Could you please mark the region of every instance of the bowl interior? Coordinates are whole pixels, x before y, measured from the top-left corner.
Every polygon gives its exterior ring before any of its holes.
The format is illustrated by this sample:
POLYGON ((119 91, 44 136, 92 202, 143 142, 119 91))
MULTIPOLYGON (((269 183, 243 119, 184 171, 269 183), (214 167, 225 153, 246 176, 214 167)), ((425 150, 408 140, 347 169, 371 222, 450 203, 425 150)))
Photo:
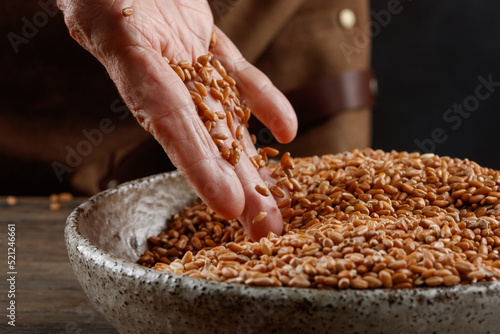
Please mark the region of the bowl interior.
POLYGON ((192 202, 198 197, 188 184, 178 173, 174 173, 158 175, 142 180, 138 180, 112 190, 98 194, 88 203, 94 207, 90 210, 84 210, 79 221, 79 232, 92 243, 104 251, 116 257, 135 263, 147 248, 147 238, 160 233, 166 226, 166 220, 174 214, 181 211, 183 207, 192 202))

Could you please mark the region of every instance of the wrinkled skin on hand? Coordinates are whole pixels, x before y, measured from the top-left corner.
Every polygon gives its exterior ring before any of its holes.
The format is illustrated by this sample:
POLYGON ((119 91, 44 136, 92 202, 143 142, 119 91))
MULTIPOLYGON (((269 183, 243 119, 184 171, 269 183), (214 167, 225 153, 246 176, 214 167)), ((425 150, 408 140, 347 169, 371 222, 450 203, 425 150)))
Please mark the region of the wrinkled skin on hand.
MULTIPOLYGON (((238 218, 252 239, 257 240, 271 231, 278 234, 282 232, 282 217, 273 196, 264 197, 255 191, 255 185, 273 181, 267 168, 257 171, 247 158, 258 154, 247 133, 241 142, 245 150, 240 161, 234 168, 222 158, 217 148, 199 117, 187 88, 163 57, 174 63, 184 60, 194 63, 199 56, 207 54, 212 31, 216 32, 217 44, 210 50, 236 81, 240 94, 240 98, 273 133, 279 142, 286 143, 294 138, 297 128, 296 116, 290 104, 265 75, 247 62, 228 38, 214 26, 212 14, 206 0, 154 0, 146 1, 120 0, 116 1, 94 0, 59 0, 58 5, 62 11, 71 36, 104 65, 126 103, 141 125, 155 137, 179 171, 191 184, 205 203, 226 218, 238 218), (257 224, 251 224, 252 220, 261 211, 268 212, 267 218, 257 224), (134 11, 131 16, 124 17, 121 12, 124 7, 131 7, 134 11)), ((229 129, 226 122, 218 121, 216 130, 230 135, 230 143, 234 136, 235 126, 229 129)), ((203 101, 214 111, 222 111, 222 105, 209 95, 203 101)))

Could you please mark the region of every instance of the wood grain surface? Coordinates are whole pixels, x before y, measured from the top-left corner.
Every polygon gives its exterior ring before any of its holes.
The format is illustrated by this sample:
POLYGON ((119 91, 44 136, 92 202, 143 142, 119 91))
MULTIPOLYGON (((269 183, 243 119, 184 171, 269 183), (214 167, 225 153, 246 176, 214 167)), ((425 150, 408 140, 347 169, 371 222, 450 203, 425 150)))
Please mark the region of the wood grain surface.
POLYGON ((49 197, 17 197, 18 203, 13 206, 6 205, 6 197, 0 197, 0 277, 2 277, 0 285, 0 333, 71 333, 75 334, 96 333, 118 333, 90 303, 75 276, 67 256, 64 240, 64 228, 66 219, 73 209, 87 198, 75 198, 70 202, 62 203, 59 211, 49 210, 49 197), (8 266, 8 224, 15 224, 15 275, 7 274, 12 271, 8 266), (16 311, 15 327, 8 325, 10 300, 15 300, 16 311), (15 276, 15 298, 9 298, 10 283, 7 278, 15 276))

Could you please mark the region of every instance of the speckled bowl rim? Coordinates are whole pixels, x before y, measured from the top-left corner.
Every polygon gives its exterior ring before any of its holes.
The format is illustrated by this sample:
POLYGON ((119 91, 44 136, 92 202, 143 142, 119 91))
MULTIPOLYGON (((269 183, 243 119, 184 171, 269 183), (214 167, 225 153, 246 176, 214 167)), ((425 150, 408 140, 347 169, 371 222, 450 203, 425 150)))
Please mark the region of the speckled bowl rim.
POLYGON ((98 258, 104 268, 117 275, 123 275, 132 280, 138 279, 149 282, 154 281, 168 281, 173 279, 186 288, 196 286, 209 288, 219 293, 233 293, 240 297, 242 293, 257 296, 264 296, 271 291, 287 296, 287 300, 291 302, 303 300, 305 297, 315 299, 315 297, 322 298, 333 296, 338 300, 357 298, 364 295, 369 295, 382 300, 394 300, 422 298, 435 300, 441 298, 445 299, 451 294, 468 295, 473 294, 500 295, 500 281, 452 286, 453 287, 426 287, 410 289, 374 289, 358 290, 354 289, 336 290, 328 290, 309 288, 281 287, 259 287, 236 283, 231 283, 208 281, 204 279, 162 272, 144 267, 136 263, 119 258, 104 251, 95 245, 79 232, 79 219, 85 211, 95 206, 97 202, 104 201, 121 192, 132 191, 141 187, 151 186, 167 178, 182 178, 177 171, 154 175, 124 183, 114 188, 106 190, 97 194, 78 206, 68 217, 65 229, 66 247, 75 251, 87 261, 94 261, 98 258))

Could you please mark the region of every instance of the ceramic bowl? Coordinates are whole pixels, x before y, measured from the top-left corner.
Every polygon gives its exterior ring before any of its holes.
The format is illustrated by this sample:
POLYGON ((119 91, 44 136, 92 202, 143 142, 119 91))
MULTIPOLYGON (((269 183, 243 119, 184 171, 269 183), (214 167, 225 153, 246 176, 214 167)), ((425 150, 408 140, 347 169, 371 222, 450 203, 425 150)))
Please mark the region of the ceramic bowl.
POLYGON ((172 172, 130 182, 98 194, 74 210, 67 220, 65 235, 69 258, 81 286, 93 304, 120 333, 204 333, 396 333, 400 334, 423 333, 500 333, 500 282, 462 286, 405 290, 321 290, 298 288, 255 287, 217 282, 165 273, 145 268, 134 263, 146 251, 148 237, 157 234, 165 228, 167 219, 197 198, 196 194, 178 173, 172 172))

